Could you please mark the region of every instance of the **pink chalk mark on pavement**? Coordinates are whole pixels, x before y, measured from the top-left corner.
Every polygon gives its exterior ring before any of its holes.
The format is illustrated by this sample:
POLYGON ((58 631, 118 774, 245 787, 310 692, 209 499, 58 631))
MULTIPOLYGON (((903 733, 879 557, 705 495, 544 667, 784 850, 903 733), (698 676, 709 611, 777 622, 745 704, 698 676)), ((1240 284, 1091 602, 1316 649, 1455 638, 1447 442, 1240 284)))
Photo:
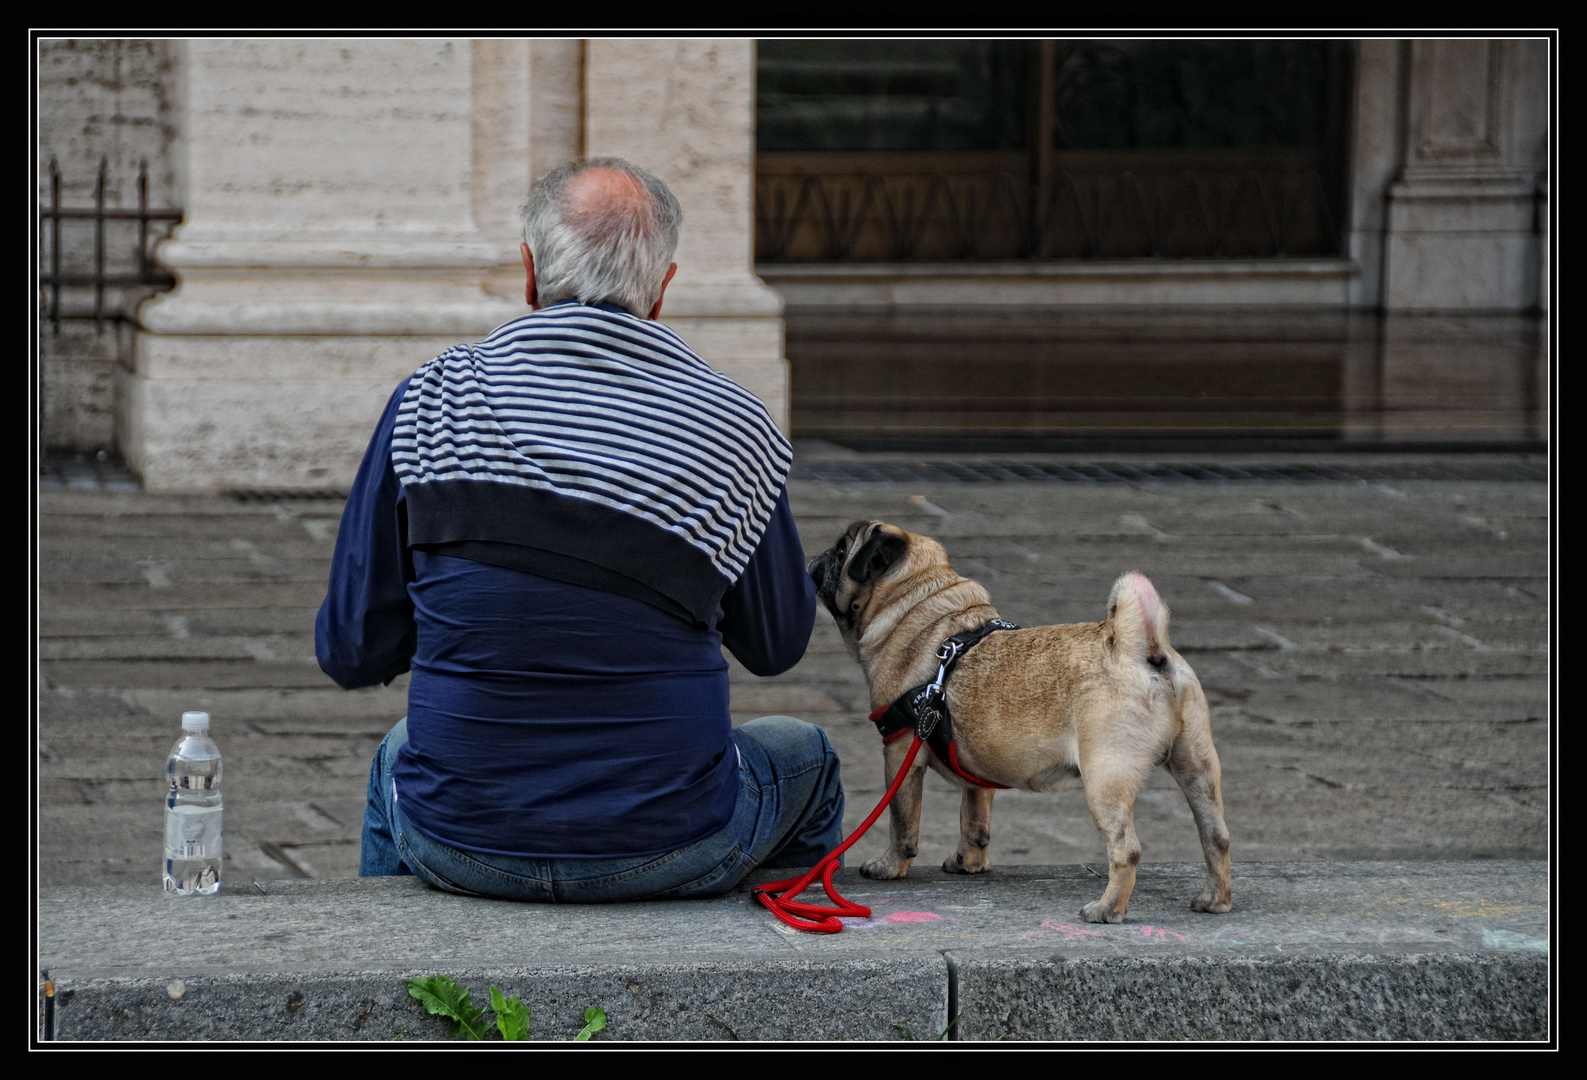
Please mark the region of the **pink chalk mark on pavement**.
POLYGON ((1141 928, 1140 936, 1148 938, 1156 938, 1165 940, 1171 937, 1181 942, 1186 940, 1185 935, 1163 928, 1158 928, 1147 925, 1141 928))
POLYGON ((885 921, 893 923, 916 923, 940 920, 942 916, 931 912, 915 911, 897 911, 884 916, 885 921))
POLYGON ((1067 941, 1073 941, 1082 940, 1086 938, 1103 936, 1100 931, 1071 924, 1056 924, 1050 921, 1044 921, 1041 927, 1061 933, 1067 941))

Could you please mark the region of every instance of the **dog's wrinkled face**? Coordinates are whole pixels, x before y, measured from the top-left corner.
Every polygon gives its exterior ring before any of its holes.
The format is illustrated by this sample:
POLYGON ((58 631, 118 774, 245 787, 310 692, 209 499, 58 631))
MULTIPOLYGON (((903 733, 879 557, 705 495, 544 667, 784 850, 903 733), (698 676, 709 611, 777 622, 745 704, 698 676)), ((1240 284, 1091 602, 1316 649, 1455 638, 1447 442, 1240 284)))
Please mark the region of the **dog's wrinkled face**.
POLYGON ((909 535, 894 526, 875 521, 860 521, 851 524, 835 545, 809 562, 808 569, 815 583, 818 598, 832 615, 845 640, 853 647, 856 631, 856 621, 875 587, 902 558, 909 548, 909 535))

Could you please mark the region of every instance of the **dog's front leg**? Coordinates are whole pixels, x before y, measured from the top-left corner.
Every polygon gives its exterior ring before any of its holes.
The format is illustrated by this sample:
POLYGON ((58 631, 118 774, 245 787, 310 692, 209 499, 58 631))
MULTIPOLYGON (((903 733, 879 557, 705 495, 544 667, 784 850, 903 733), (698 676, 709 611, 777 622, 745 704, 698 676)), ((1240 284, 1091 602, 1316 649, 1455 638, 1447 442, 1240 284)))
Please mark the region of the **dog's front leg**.
MULTIPOLYGON (((909 774, 903 781, 889 806, 890 836, 889 848, 881 858, 868 861, 860 869, 864 876, 875 879, 892 879, 905 876, 918 851, 919 819, 921 808, 926 752, 917 755, 909 774)), ((909 751, 913 740, 900 738, 884 746, 884 785, 890 786, 909 751)))
POLYGON ((963 791, 961 806, 961 839, 956 853, 943 862, 943 870, 952 873, 981 873, 991 870, 988 853, 990 838, 990 822, 994 793, 993 789, 970 786, 963 791))

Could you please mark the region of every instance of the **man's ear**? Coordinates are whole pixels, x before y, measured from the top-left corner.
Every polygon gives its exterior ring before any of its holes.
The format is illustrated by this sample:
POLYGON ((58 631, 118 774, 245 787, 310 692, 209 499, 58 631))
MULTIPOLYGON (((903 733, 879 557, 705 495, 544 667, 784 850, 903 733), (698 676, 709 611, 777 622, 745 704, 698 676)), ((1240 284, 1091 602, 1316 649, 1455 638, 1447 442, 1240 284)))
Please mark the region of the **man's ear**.
POLYGON ((538 293, 532 254, 526 242, 521 242, 520 247, 527 278, 525 297, 527 303, 531 309, 539 310, 538 293))
POLYGON ((666 288, 672 279, 677 269, 677 263, 671 263, 666 274, 655 302, 647 317, 651 322, 659 319, 666 288))
POLYGON ((908 545, 906 538, 888 533, 878 527, 852 557, 848 563, 847 574, 853 580, 860 582, 873 580, 882 574, 906 552, 908 545))

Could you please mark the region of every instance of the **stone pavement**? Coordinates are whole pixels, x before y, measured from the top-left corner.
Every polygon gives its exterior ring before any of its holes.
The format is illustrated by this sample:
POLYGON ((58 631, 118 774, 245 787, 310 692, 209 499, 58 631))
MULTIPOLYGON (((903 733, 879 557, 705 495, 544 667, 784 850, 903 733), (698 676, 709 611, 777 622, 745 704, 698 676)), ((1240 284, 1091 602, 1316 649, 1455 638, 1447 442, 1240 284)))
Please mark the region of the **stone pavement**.
MULTIPOLYGON (((824 550, 853 518, 876 517, 940 538, 958 570, 985 583, 1003 616, 1024 624, 1100 619, 1111 581, 1126 568, 1149 574, 1172 610, 1171 637, 1205 684, 1222 764, 1237 880, 1242 862, 1365 859, 1544 858, 1548 851, 1548 503, 1545 483, 1516 481, 989 483, 794 480, 790 494, 807 552, 824 550)), ((404 678, 387 688, 341 692, 316 667, 311 636, 342 504, 334 499, 156 495, 99 489, 42 491, 39 506, 39 871, 43 885, 152 884, 158 878, 163 765, 185 708, 209 709, 226 764, 227 885, 284 878, 354 876, 368 762, 378 741, 404 711, 404 678)), ((825 726, 844 760, 850 828, 873 806, 883 786, 862 676, 822 613, 807 657, 786 675, 764 680, 732 668, 734 718, 786 712, 825 726)), ((999 793, 993 819, 993 866, 1095 864, 1104 854, 1079 790, 1053 794, 999 793)), ((1189 811, 1164 772, 1152 777, 1136 808, 1146 867, 1200 859, 1189 811)), ((957 794, 928 779, 920 861, 910 880, 946 880, 935 868, 957 839, 957 794)), ((868 859, 884 844, 882 824, 850 856, 868 859)), ((1542 461, 1460 455, 1457 464, 1542 461)), ((1357 454, 1304 461, 1407 461, 1357 454)))

